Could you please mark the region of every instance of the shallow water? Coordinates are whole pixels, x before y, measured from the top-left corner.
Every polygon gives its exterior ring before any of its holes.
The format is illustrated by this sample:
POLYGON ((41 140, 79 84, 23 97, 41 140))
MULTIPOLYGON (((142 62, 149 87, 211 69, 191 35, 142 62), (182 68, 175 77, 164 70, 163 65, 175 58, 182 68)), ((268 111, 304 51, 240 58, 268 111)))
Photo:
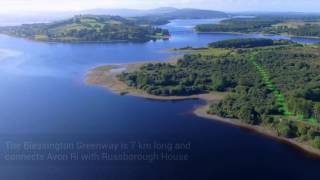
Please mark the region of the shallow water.
MULTIPOLYGON (((216 22, 220 20, 177 20, 163 27, 170 29, 172 36, 170 40, 144 43, 86 44, 50 43, 37 42, 0 35, 0 49, 5 49, 0 54, 0 66, 0 179, 18 180, 23 179, 60 179, 150 179, 246 179, 300 179, 319 178, 320 161, 309 157, 289 146, 268 138, 231 126, 199 118, 192 115, 191 110, 196 106, 205 102, 195 100, 162 102, 133 97, 115 95, 101 88, 87 85, 83 81, 86 72, 93 67, 102 64, 119 64, 155 60, 165 60, 174 55, 164 50, 188 46, 202 47, 213 41, 236 38, 257 37, 266 37, 261 35, 203 34, 194 34, 191 27, 196 24, 206 22, 216 22), (25 160, 21 161, 7 160, 18 154, 22 155, 43 154, 53 153, 62 155, 103 153, 116 154, 124 151, 141 155, 155 152, 157 156, 166 153, 189 156, 186 161, 181 161, 164 159, 152 162, 136 160, 124 161, 96 160, 92 157, 90 161, 69 159, 55 160, 25 160), (32 142, 34 144, 46 144, 63 143, 76 144, 81 142, 99 144, 127 144, 132 145, 132 141, 144 144, 160 144, 163 148, 140 148, 119 149, 115 151, 97 149, 31 150, 22 145, 32 142), (168 149, 170 144, 183 144, 186 148, 172 150, 168 149), (8 56, 8 52, 17 52, 12 56, 8 56)), ((315 42, 320 40, 294 38, 300 42, 315 42)), ((281 36, 267 36, 274 39, 285 38, 281 36)))

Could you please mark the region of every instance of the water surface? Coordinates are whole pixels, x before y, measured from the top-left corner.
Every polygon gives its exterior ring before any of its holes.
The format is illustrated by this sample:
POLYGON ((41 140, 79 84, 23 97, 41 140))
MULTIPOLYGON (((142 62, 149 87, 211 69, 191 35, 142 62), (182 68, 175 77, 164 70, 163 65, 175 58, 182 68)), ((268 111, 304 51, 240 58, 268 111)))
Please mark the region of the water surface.
MULTIPOLYGON (((236 179, 320 179, 319 171, 320 161, 309 157, 289 146, 268 138, 228 125, 199 118, 192 115, 191 110, 204 102, 191 100, 176 102, 162 102, 133 97, 115 95, 102 88, 87 85, 82 81, 86 73, 92 67, 103 64, 117 64, 156 60, 164 61, 175 54, 165 52, 164 50, 188 46, 202 47, 214 41, 236 38, 259 37, 266 37, 274 39, 289 38, 280 36, 218 34, 195 34, 192 30, 194 25, 205 22, 218 23, 219 19, 213 20, 176 20, 163 27, 170 29, 172 36, 171 40, 142 43, 86 44, 51 43, 37 42, 1 35, 0 40, 0 164, 0 179, 18 180, 23 179, 57 179, 61 180, 80 179, 236 179), (40 144, 57 143, 75 143, 80 142, 100 144, 127 143, 132 141, 145 143, 174 144, 190 144, 190 149, 170 151, 176 154, 188 154, 188 161, 156 161, 151 163, 144 161, 77 161, 67 160, 55 161, 51 160, 39 161, 8 161, 6 155, 11 154, 53 153, 67 154, 71 152, 67 151, 30 151, 18 149, 11 149, 6 146, 8 142, 17 143, 31 142, 40 144)), ((294 38, 295 41, 308 43, 320 41, 312 39, 294 38)), ((134 149, 129 152, 144 154, 150 151, 134 149)), ((100 152, 96 149, 87 153, 100 152)), ((155 153, 165 152, 160 150, 155 153)))

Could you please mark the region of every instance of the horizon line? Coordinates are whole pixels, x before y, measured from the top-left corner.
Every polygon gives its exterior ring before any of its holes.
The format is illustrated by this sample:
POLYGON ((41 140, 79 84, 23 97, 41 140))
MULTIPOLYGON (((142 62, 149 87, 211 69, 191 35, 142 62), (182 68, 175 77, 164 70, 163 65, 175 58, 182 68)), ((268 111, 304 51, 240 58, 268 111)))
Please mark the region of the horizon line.
POLYGON ((165 7, 147 8, 140 9, 138 8, 120 8, 122 7, 116 8, 93 8, 78 10, 43 10, 31 11, 25 10, 27 11, 11 12, 5 12, 1 13, 0 11, 0 15, 29 15, 41 13, 49 13, 47 14, 54 13, 58 13, 56 12, 63 13, 74 13, 78 12, 80 13, 84 11, 101 10, 130 10, 143 11, 154 10, 164 8, 174 8, 179 10, 184 9, 194 9, 201 10, 218 11, 228 13, 291 13, 310 14, 320 14, 320 12, 316 11, 275 11, 269 10, 271 11, 265 10, 267 11, 251 10, 244 10, 238 11, 226 10, 210 9, 202 8, 198 8, 182 7, 182 8, 170 6, 167 7, 163 6, 165 7))

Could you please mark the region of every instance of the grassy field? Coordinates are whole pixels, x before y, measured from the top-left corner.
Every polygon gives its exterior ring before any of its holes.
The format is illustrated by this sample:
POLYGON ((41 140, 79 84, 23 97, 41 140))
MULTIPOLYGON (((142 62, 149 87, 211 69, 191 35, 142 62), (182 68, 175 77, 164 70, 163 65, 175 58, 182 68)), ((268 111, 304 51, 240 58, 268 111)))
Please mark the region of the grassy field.
POLYGON ((222 57, 227 55, 233 52, 232 51, 232 50, 227 49, 211 48, 201 48, 197 49, 193 48, 190 48, 186 47, 188 48, 176 49, 174 51, 186 53, 190 54, 194 54, 195 53, 200 54, 204 56, 205 56, 222 57))
POLYGON ((320 25, 320 22, 312 22, 296 21, 288 21, 288 22, 276 24, 272 26, 275 27, 284 27, 293 28, 295 29, 299 27, 300 26, 304 26, 308 24, 313 25, 320 25))

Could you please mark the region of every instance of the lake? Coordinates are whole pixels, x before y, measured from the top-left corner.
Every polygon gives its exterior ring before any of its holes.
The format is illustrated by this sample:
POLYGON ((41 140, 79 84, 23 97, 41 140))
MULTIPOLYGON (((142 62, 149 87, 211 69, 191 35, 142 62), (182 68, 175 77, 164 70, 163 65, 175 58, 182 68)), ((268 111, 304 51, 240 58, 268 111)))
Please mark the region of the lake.
MULTIPOLYGON (((198 100, 176 101, 161 102, 134 97, 116 95, 102 88, 86 85, 83 79, 89 69, 102 64, 118 64, 157 60, 163 61, 177 54, 166 51, 171 48, 176 48, 188 46, 201 47, 211 42, 233 38, 266 37, 274 39, 289 38, 281 36, 218 34, 195 34, 192 30, 193 26, 200 23, 219 23, 219 19, 212 20, 176 20, 162 27, 169 29, 172 35, 171 40, 142 43, 88 44, 50 43, 38 42, 0 35, 0 179, 20 180, 25 179, 69 180, 74 179, 163 179, 265 179, 320 179, 320 160, 312 158, 290 146, 240 128, 196 117, 191 110, 205 102, 198 100)), ((320 41, 315 39, 293 38, 295 41, 307 43, 320 41)))

